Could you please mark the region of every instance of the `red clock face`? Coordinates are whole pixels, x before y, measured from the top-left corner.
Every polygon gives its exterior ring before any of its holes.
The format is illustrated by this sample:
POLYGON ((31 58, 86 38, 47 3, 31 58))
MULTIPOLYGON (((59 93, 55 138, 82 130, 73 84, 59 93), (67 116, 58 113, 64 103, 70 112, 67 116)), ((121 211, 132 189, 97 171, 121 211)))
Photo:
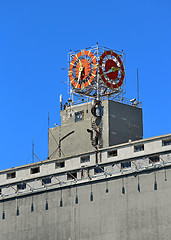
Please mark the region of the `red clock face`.
POLYGON ((124 70, 123 64, 119 56, 119 55, 112 51, 103 51, 105 52, 101 55, 99 63, 99 69, 100 75, 104 83, 111 89, 118 88, 122 85, 125 73, 124 70))
POLYGON ((71 63, 70 64, 69 75, 70 81, 73 87, 76 88, 84 89, 85 88, 89 85, 90 85, 96 75, 96 71, 97 67, 96 58, 91 52, 92 51, 84 51, 84 50, 75 55, 71 63))
POLYGON ((111 71, 109 70, 113 68, 117 69, 118 68, 116 62, 110 59, 106 61, 105 68, 105 72, 109 72, 110 73, 106 73, 106 75, 107 75, 109 79, 115 80, 118 76, 118 70, 110 72, 111 71))

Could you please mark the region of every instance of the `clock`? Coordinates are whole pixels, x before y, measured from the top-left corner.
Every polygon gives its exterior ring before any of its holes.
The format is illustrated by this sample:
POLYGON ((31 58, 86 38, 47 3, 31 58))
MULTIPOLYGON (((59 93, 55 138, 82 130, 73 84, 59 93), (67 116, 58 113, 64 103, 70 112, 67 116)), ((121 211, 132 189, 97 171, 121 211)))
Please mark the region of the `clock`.
POLYGON ((111 50, 112 51, 104 51, 102 55, 100 56, 99 65, 99 72, 102 79, 105 84, 108 87, 112 89, 114 89, 118 88, 122 85, 124 78, 125 73, 123 65, 123 63, 120 58, 118 54, 117 54, 111 50))
POLYGON ((69 72, 68 73, 72 86, 77 89, 83 89, 87 87, 87 86, 91 84, 96 75, 97 64, 96 59, 96 58, 91 51, 82 50, 82 51, 76 54, 72 60, 70 64, 69 72))

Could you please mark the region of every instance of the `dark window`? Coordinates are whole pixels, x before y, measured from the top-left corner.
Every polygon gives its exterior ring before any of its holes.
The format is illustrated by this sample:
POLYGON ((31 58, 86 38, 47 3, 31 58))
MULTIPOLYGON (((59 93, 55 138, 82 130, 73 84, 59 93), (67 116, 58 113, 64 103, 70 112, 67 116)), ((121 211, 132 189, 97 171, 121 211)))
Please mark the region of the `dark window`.
POLYGON ((84 120, 84 111, 78 111, 80 112, 76 112, 75 115, 75 122, 81 121, 84 120))
POLYGON ((68 172, 67 175, 67 180, 71 180, 77 178, 77 172, 68 172))
POLYGON ((61 168, 65 167, 65 162, 63 161, 59 162, 56 162, 55 167, 57 168, 61 168))
POLYGON ((12 173, 7 173, 7 179, 11 179, 16 177, 16 172, 10 172, 12 173))
POLYGON ((51 182, 51 178, 49 176, 48 178, 44 178, 43 177, 42 182, 43 186, 45 184, 50 184, 51 182))
POLYGON ((117 150, 112 150, 107 152, 107 156, 108 158, 111 157, 117 156, 117 150))
POLYGON ((26 189, 26 183, 19 183, 21 184, 17 184, 17 190, 22 190, 26 189))
POLYGON ((124 161, 126 162, 122 162, 121 165, 121 169, 127 168, 131 167, 131 161, 124 161))
POLYGON ((95 157, 96 165, 98 162, 98 152, 96 150, 95 157))
POLYGON ((159 156, 152 156, 150 157, 149 158, 149 163, 153 163, 158 162, 160 161, 159 156))
POLYGON ((144 144, 140 145, 134 146, 134 152, 144 151, 144 144))
POLYGON ((2 189, 0 187, 0 196, 2 193, 2 189))
POLYGON ((35 174, 40 172, 40 168, 38 167, 33 167, 35 168, 31 168, 31 174, 35 174))
POLYGON ((162 146, 164 146, 171 145, 171 139, 167 139, 162 141, 162 146))
POLYGON ((85 156, 81 157, 81 161, 80 159, 81 163, 91 162, 90 161, 90 155, 85 156))
POLYGON ((97 174, 105 172, 104 171, 104 167, 96 167, 94 170, 94 174, 97 174))

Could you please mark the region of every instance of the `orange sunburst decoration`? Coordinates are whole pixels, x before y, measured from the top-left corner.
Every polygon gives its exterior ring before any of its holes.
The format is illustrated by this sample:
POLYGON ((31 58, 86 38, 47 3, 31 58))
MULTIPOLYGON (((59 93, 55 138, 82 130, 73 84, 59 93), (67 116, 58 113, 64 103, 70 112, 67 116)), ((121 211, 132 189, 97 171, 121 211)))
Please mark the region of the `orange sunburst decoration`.
POLYGON ((70 64, 69 75, 70 81, 72 85, 74 88, 83 89, 90 85, 96 75, 96 71, 97 65, 96 58, 92 53, 91 51, 86 51, 82 50, 82 51, 75 55, 71 63, 70 64))

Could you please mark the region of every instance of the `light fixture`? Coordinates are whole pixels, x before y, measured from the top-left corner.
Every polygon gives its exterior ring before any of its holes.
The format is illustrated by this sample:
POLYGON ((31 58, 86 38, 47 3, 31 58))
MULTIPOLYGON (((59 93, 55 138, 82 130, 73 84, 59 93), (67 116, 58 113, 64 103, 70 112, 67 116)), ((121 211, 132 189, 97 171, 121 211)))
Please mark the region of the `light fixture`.
POLYGON ((154 190, 157 190, 157 181, 155 179, 154 184, 154 190))
POLYGON ((48 201, 46 199, 45 210, 48 210, 48 201))
POLYGON ((78 204, 78 195, 76 193, 75 204, 78 204))
POLYGON ((17 208, 16 215, 19 216, 19 207, 17 205, 17 208))
POLYGON ((132 103, 136 101, 136 98, 134 98, 129 101, 132 103))
POLYGON ((92 190, 90 196, 90 201, 93 201, 93 195, 92 190))
POLYGON ((122 190, 122 194, 125 194, 125 189, 123 185, 122 190))
POLYGON ((35 211, 34 210, 34 203, 32 201, 31 208, 31 212, 35 211))
POLYGON ((60 207, 64 206, 63 205, 62 197, 61 196, 60 203, 60 207))
POLYGON ((3 219, 5 219, 5 211, 3 209, 2 218, 3 219))

